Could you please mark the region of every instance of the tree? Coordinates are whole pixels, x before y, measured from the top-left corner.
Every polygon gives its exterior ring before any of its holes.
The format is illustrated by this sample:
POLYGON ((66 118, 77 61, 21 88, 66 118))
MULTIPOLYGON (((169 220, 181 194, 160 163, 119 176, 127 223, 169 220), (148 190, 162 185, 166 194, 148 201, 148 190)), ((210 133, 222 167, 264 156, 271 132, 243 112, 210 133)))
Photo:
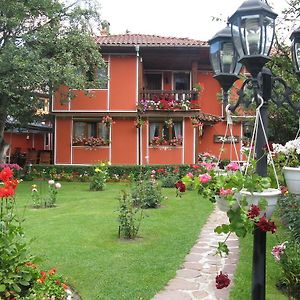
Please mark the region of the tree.
MULTIPOLYGON (((268 65, 274 75, 283 78, 291 89, 292 91, 292 100, 296 101, 300 100, 299 86, 299 82, 293 69, 291 57, 291 51, 289 46, 287 46, 287 40, 294 29, 297 29, 297 18, 300 13, 300 4, 298 0, 290 0, 287 7, 283 12, 283 17, 278 21, 277 32, 275 38, 275 46, 273 52, 272 59, 268 65)), ((292 111, 288 105, 279 108, 270 102, 269 117, 269 131, 270 140, 279 143, 284 143, 289 140, 294 139, 299 127, 299 112, 298 114, 292 111)))
POLYGON ((0 162, 2 161, 8 145, 4 140, 4 134, 5 126, 8 116, 12 119, 25 124, 30 121, 41 104, 40 93, 48 94, 51 100, 52 93, 63 85, 73 88, 82 89, 91 84, 90 75, 97 67, 101 67, 104 63, 94 38, 93 29, 100 25, 100 20, 97 6, 90 0, 80 1, 67 5, 58 0, 13 0, 7 1, 1 0, 0 17, 0 162))

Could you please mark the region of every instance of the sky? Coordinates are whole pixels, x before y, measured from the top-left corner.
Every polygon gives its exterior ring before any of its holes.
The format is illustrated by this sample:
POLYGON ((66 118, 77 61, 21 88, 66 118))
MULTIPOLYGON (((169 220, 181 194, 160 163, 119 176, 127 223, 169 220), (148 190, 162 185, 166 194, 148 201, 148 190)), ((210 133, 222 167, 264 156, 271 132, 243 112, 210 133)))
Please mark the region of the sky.
MULTIPOLYGON (((186 37, 206 41, 213 37, 215 33, 222 29, 226 26, 226 19, 232 15, 245 0, 148 0, 97 0, 101 7, 100 12, 102 20, 107 20, 110 24, 110 34, 123 34, 128 30, 133 34, 149 34, 173 37, 186 37), (212 21, 212 17, 219 17, 225 21, 220 22, 212 21)), ((280 15, 282 8, 286 7, 286 0, 269 0, 268 2, 273 6, 273 10, 280 15)))

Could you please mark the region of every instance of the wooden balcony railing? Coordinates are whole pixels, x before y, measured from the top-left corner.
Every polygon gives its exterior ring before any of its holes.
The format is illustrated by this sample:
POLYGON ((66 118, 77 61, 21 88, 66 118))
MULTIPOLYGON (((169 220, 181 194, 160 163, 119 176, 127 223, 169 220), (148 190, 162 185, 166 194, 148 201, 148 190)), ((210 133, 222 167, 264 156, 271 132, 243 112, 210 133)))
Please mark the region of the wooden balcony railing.
POLYGON ((148 110, 188 110, 195 109, 199 108, 198 99, 198 91, 190 90, 143 90, 140 94, 140 98, 138 106, 138 110, 144 112, 148 110))

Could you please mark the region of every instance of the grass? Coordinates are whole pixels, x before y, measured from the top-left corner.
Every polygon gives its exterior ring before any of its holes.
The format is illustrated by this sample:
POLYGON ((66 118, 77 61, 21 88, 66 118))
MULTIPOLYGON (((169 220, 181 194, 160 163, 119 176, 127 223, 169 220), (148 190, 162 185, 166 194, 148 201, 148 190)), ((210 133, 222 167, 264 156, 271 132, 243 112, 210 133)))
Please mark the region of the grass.
POLYGON ((127 188, 125 184, 108 184, 107 190, 100 192, 89 192, 87 183, 64 183, 59 193, 57 207, 48 209, 34 209, 30 207, 31 203, 30 194, 32 183, 24 182, 18 187, 17 198, 19 213, 23 212, 23 207, 26 205, 24 226, 27 237, 34 239, 30 246, 30 252, 44 259, 40 266, 46 269, 54 267, 67 278, 68 282, 77 289, 83 300, 96 299, 126 299, 130 300, 139 299, 151 299, 173 277, 196 240, 201 227, 205 222, 212 209, 212 205, 198 196, 196 192, 189 191, 181 198, 175 198, 175 189, 165 189, 163 194, 169 198, 163 202, 161 208, 146 210, 146 215, 142 223, 138 239, 134 241, 120 240, 117 235, 118 229, 117 215, 118 203, 117 196, 121 189, 127 188))
MULTIPOLYGON (((233 287, 230 292, 230 300, 251 299, 252 266, 253 235, 249 235, 244 238, 240 239, 240 257, 236 272, 234 278, 234 283, 233 287)), ((280 278, 281 271, 278 265, 271 254, 272 247, 280 243, 277 239, 277 235, 273 234, 267 233, 266 265, 266 300, 288 300, 288 297, 284 295, 276 288, 276 284, 280 278)), ((280 237, 283 233, 281 228, 279 228, 279 235, 280 237)), ((277 220, 275 224, 278 224, 277 220)))

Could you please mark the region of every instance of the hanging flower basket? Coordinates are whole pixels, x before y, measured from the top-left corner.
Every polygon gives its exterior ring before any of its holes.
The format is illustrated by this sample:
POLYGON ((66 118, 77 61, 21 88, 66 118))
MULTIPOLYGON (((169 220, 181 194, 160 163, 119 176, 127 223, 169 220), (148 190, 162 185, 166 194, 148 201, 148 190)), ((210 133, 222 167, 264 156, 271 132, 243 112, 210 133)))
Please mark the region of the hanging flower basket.
POLYGON ((234 210, 238 209, 239 206, 237 201, 233 202, 230 203, 226 198, 219 196, 215 196, 216 202, 217 205, 220 210, 224 212, 228 212, 230 210, 234 210))
POLYGON ((284 177, 288 188, 289 193, 300 194, 300 168, 298 167, 284 167, 283 170, 284 177))
POLYGON ((281 190, 273 188, 269 188, 259 192, 255 192, 251 193, 245 189, 241 190, 240 193, 241 197, 245 196, 249 207, 253 204, 258 206, 258 204, 261 199, 265 199, 267 202, 267 207, 266 211, 262 211, 261 214, 262 216, 265 212, 268 219, 272 214, 274 210, 277 203, 278 198, 281 194, 281 190))

